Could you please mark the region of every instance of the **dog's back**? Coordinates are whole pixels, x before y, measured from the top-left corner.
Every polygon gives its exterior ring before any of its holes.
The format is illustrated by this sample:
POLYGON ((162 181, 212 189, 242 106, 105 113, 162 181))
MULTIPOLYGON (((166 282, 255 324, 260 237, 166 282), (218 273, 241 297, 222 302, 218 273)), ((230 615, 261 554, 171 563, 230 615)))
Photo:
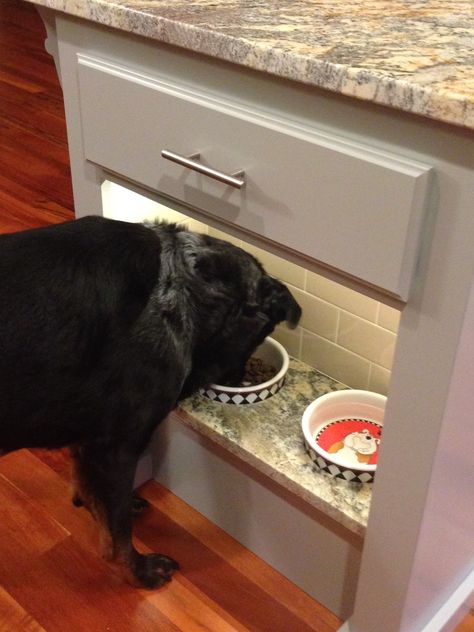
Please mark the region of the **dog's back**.
POLYGON ((108 221, 96 216, 47 228, 0 236, 0 449, 9 450, 23 445, 53 447, 76 442, 90 411, 80 407, 95 407, 94 418, 100 415, 103 399, 98 392, 100 376, 96 371, 104 357, 125 334, 146 304, 158 276, 160 257, 160 242, 153 232, 141 226, 108 221))

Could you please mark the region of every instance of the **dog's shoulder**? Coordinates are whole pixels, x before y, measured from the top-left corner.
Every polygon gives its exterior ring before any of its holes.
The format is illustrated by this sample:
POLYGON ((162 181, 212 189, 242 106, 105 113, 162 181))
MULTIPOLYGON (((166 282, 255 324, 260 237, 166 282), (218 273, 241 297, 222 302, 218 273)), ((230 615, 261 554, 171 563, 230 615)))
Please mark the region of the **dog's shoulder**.
POLYGON ((77 240, 77 247, 83 251, 84 256, 83 265, 88 272, 92 271, 99 285, 112 283, 123 296, 123 300, 127 303, 133 298, 148 299, 151 292, 157 281, 160 268, 161 245, 160 240, 156 233, 143 225, 96 217, 86 217, 71 223, 72 239, 77 240))

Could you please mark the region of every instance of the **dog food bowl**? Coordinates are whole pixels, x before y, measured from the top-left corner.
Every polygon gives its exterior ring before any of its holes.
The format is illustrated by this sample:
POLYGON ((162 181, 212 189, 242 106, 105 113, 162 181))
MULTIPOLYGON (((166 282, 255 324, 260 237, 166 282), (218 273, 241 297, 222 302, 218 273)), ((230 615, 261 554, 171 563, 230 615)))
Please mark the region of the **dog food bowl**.
POLYGON ((252 355, 275 368, 277 372, 272 378, 259 384, 254 384, 250 386, 244 386, 234 387, 215 384, 211 384, 205 388, 200 390, 200 393, 211 400, 227 404, 238 405, 254 404, 265 400, 274 395, 281 389, 284 384, 289 365, 289 357, 287 352, 281 344, 272 338, 267 337, 263 343, 258 347, 252 355))
POLYGON ((378 451, 381 437, 386 397, 369 391, 348 389, 329 393, 318 398, 305 409, 302 419, 302 428, 306 450, 315 465, 322 473, 348 481, 362 483, 371 483, 374 478, 377 465, 378 451))

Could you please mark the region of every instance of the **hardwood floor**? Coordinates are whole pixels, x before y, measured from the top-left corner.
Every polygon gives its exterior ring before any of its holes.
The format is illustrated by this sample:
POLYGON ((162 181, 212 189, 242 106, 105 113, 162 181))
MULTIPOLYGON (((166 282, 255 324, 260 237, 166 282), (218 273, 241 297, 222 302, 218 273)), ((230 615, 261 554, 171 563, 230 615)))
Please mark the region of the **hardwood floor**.
POLYGON ((135 543, 141 551, 160 550, 180 560, 182 569, 167 586, 157 591, 135 589, 123 583, 97 555, 97 534, 93 522, 85 510, 72 508, 66 467, 54 468, 42 460, 45 454, 23 450, 0 458, 0 502, 2 509, 0 528, 0 631, 21 630, 61 632, 71 628, 75 632, 154 630, 193 632, 199 630, 211 630, 217 632, 246 631, 332 631, 338 628, 337 618, 168 491, 154 482, 146 483, 140 491, 153 505, 135 524, 135 543))
MULTIPOLYGON (((333 632, 339 627, 338 619, 235 541, 165 489, 153 482, 145 484, 141 493, 151 501, 151 507, 135 524, 135 544, 141 551, 156 550, 165 552, 179 560, 181 568, 170 584, 157 591, 139 590, 126 585, 97 554, 97 531, 87 511, 72 507, 69 486, 69 463, 67 451, 48 452, 23 450, 0 458, 0 632, 66 632, 145 631, 176 632, 214 631, 333 632)), ((73 206, 62 98, 53 62, 43 49, 44 34, 40 19, 31 5, 11 0, 0 0, 0 233, 40 226, 73 218, 73 206)))
MULTIPOLYGON (((461 609, 461 617, 465 612, 465 615, 462 621, 456 628, 453 632, 474 632, 474 608, 470 608, 467 606, 461 609)), ((472 604, 474 600, 474 595, 471 595, 469 602, 472 604)))

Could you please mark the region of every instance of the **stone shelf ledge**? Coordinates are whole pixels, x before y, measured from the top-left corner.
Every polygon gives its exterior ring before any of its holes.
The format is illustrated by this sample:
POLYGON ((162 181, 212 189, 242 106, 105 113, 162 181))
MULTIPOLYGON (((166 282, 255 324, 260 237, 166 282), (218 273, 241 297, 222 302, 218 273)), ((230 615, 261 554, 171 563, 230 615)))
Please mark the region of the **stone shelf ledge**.
POLYGON ((253 405, 236 406, 212 401, 201 395, 196 395, 184 401, 175 412, 177 418, 200 434, 207 437, 340 524, 357 535, 364 535, 367 523, 371 497, 371 486, 345 482, 320 473, 314 467, 304 448, 301 427, 301 417, 306 406, 317 397, 331 391, 346 388, 344 385, 322 374, 298 360, 291 359, 285 385, 280 392, 267 400, 253 405))

